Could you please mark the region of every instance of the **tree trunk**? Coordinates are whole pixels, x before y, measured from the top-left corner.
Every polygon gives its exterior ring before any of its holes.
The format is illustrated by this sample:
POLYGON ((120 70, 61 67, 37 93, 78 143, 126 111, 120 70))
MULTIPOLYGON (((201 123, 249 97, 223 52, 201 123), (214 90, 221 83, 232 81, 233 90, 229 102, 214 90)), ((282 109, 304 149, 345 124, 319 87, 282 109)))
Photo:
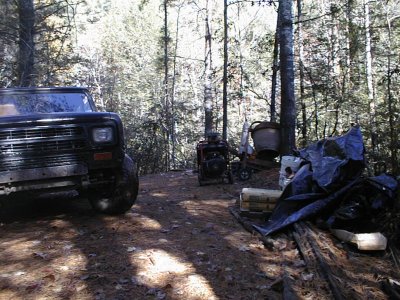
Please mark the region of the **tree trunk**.
POLYGON ((177 16, 176 23, 176 27, 175 42, 173 62, 173 72, 171 92, 171 107, 170 128, 169 127, 170 133, 170 137, 172 145, 172 152, 171 157, 173 169, 176 169, 176 130, 175 107, 175 96, 176 76, 177 52, 179 41, 179 31, 180 13, 182 6, 178 6, 177 16))
POLYGON ((213 114, 212 79, 212 65, 211 38, 211 34, 209 18, 209 1, 207 0, 206 7, 205 30, 205 57, 204 64, 205 72, 204 95, 205 122, 205 138, 207 134, 213 130, 213 114))
POLYGON ((276 26, 275 37, 273 55, 273 63, 271 81, 271 94, 270 113, 271 119, 270 117, 271 122, 276 122, 276 100, 277 80, 277 76, 279 68, 279 37, 280 25, 279 16, 279 12, 278 10, 277 24, 276 26))
POLYGON ((346 61, 347 71, 345 75, 346 80, 348 84, 347 85, 347 89, 349 92, 354 88, 353 81, 353 72, 354 74, 353 67, 353 61, 355 56, 355 52, 357 41, 354 37, 354 33, 352 33, 356 30, 356 26, 354 23, 354 12, 353 14, 354 6, 354 0, 347 0, 346 8, 346 49, 347 47, 346 56, 346 61))
POLYGON ((307 114, 305 100, 305 90, 304 83, 305 79, 304 72, 304 51, 303 47, 302 26, 302 4, 301 0, 297 0, 297 17, 298 23, 297 32, 299 52, 299 73, 300 79, 299 77, 300 83, 300 98, 302 117, 301 131, 302 133, 302 147, 305 147, 307 143, 307 114))
POLYGON ((294 64, 293 41, 293 29, 292 0, 280 0, 279 4, 280 20, 280 65, 281 87, 281 112, 280 116, 281 134, 281 154, 284 155, 292 154, 292 150, 296 148, 295 141, 296 108, 295 105, 294 80, 294 64))
POLYGON ((17 73, 18 83, 19 86, 30 86, 33 84, 34 76, 34 53, 35 51, 34 34, 35 16, 33 0, 18 0, 19 26, 19 53, 17 73))
POLYGON ((227 0, 224 0, 224 54, 223 75, 223 139, 227 141, 227 125, 228 121, 227 114, 227 88, 228 80, 227 76, 228 76, 227 72, 228 58, 228 26, 227 13, 228 7, 227 0))
POLYGON ((389 146, 391 155, 390 159, 391 161, 392 173, 397 174, 398 167, 397 156, 397 142, 395 126, 393 102, 394 102, 393 98, 392 89, 392 64, 391 57, 393 54, 391 39, 392 39, 392 26, 391 24, 394 19, 387 18, 388 39, 387 70, 387 83, 388 105, 389 124, 390 140, 390 144, 389 146))
POLYGON ((168 26, 168 9, 167 4, 168 0, 164 0, 163 4, 164 10, 164 97, 165 113, 166 131, 167 129, 165 142, 166 144, 166 151, 165 155, 166 170, 169 170, 170 158, 170 145, 169 147, 170 134, 169 130, 170 128, 169 123, 170 125, 170 119, 169 96, 169 82, 168 78, 169 72, 168 63, 169 65, 168 52, 169 41, 168 26))
MULTIPOLYGON (((334 88, 332 92, 329 91, 325 94, 326 98, 326 118, 332 111, 334 114, 333 127, 334 128, 330 129, 331 117, 328 121, 325 117, 325 123, 329 133, 328 135, 331 136, 337 134, 337 132, 339 121, 339 110, 342 102, 343 90, 341 92, 339 89, 339 85, 341 73, 341 69, 339 53, 340 49, 339 40, 339 29, 337 9, 335 4, 332 0, 331 7, 331 11, 330 15, 331 29, 330 41, 331 45, 330 54, 330 58, 332 66, 332 74, 330 74, 330 80, 333 84, 332 88, 334 88), (329 110, 329 102, 333 102, 333 110, 329 110)), ((327 134, 325 129, 324 138, 327 134)))
POLYGON ((364 14, 365 38, 366 72, 367 85, 369 105, 369 117, 371 136, 371 144, 373 156, 375 156, 377 151, 377 143, 376 138, 377 140, 376 109, 374 91, 373 79, 372 66, 371 43, 370 27, 369 4, 369 0, 365 0, 364 7, 364 14))

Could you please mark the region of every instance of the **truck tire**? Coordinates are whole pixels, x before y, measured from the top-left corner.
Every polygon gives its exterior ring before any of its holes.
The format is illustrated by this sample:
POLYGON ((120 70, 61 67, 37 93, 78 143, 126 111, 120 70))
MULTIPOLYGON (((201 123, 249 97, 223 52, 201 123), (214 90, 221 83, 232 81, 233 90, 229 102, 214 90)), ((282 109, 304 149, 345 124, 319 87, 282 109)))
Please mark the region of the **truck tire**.
POLYGON ((89 200, 93 208, 101 213, 112 214, 122 214, 129 210, 135 202, 137 197, 139 186, 138 172, 135 164, 129 156, 125 155, 121 171, 116 183, 114 190, 110 192, 101 194, 89 192, 89 200))
POLYGON ((252 173, 251 169, 247 168, 241 168, 238 172, 238 176, 241 181, 245 181, 250 179, 252 175, 252 173))

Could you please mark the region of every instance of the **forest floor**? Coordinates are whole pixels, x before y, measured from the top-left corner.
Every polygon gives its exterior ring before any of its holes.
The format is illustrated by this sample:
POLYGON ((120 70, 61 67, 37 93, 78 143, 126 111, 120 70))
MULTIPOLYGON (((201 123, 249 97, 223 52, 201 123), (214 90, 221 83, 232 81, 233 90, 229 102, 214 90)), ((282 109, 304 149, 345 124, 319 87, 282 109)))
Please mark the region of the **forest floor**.
POLYGON ((390 251, 372 253, 361 253, 344 245, 326 232, 315 229, 309 223, 299 229, 305 235, 300 237, 301 251, 295 240, 300 236, 286 232, 263 240, 258 233, 245 230, 250 220, 234 218, 234 212, 238 212, 238 198, 243 187, 278 189, 279 168, 255 174, 251 180, 244 182, 199 186, 196 174, 189 171, 144 176, 140 178, 140 190, 137 202, 129 212, 120 216, 107 216, 94 213, 87 202, 77 197, 63 198, 57 197, 35 201, 28 199, 22 203, 6 203, 1 212, 0 241, 0 299, 221 299, 390 299, 382 290, 383 283, 399 281, 399 268, 393 261, 390 251), (307 235, 317 237, 309 242, 309 248, 304 244, 307 235))

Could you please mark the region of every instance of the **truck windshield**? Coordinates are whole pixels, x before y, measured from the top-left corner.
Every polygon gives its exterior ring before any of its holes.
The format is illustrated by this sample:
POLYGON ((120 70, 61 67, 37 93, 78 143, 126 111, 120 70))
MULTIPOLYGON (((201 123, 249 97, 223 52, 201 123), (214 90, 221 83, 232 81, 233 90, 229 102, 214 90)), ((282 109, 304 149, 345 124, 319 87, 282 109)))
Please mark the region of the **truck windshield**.
POLYGON ((6 116, 37 113, 52 113, 75 112, 91 112, 93 110, 87 95, 84 93, 17 93, 13 94, 4 94, 0 95, 0 116, 6 116))

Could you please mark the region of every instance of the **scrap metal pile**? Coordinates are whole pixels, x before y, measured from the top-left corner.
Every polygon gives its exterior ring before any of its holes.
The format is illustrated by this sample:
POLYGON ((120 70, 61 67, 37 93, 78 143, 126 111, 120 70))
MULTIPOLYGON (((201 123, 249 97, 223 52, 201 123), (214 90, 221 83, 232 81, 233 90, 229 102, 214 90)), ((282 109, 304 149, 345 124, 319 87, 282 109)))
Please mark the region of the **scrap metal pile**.
POLYGON ((384 173, 371 177, 364 177, 363 172, 365 167, 364 146, 361 132, 359 126, 353 126, 344 136, 324 139, 299 151, 298 156, 304 161, 294 177, 284 190, 267 222, 262 225, 255 225, 256 229, 265 236, 278 231, 295 222, 312 217, 316 218, 328 228, 345 230, 354 233, 367 233, 384 231, 394 242, 398 243, 395 235, 399 225, 390 218, 396 218, 397 195, 398 183, 395 177, 384 173))
MULTIPOLYGON (((365 172, 367 166, 363 141, 360 128, 355 126, 342 136, 322 140, 299 151, 296 158, 301 160, 295 175, 285 186, 274 207, 266 220, 252 217, 234 209, 229 210, 249 232, 258 231, 265 246, 281 255, 285 271, 269 288, 283 290, 284 298, 294 299, 299 295, 307 297, 317 293, 319 299, 361 299, 365 297, 375 299, 400 299, 400 279, 399 275, 400 263, 400 204, 398 198, 398 180, 392 175, 384 173, 369 177, 365 172)), ((257 192, 256 200, 266 194, 262 201, 273 202, 273 190, 249 189, 253 193, 257 192)), ((245 199, 241 194, 241 207, 245 199)), ((243 189, 242 194, 247 193, 247 189, 243 189)))

